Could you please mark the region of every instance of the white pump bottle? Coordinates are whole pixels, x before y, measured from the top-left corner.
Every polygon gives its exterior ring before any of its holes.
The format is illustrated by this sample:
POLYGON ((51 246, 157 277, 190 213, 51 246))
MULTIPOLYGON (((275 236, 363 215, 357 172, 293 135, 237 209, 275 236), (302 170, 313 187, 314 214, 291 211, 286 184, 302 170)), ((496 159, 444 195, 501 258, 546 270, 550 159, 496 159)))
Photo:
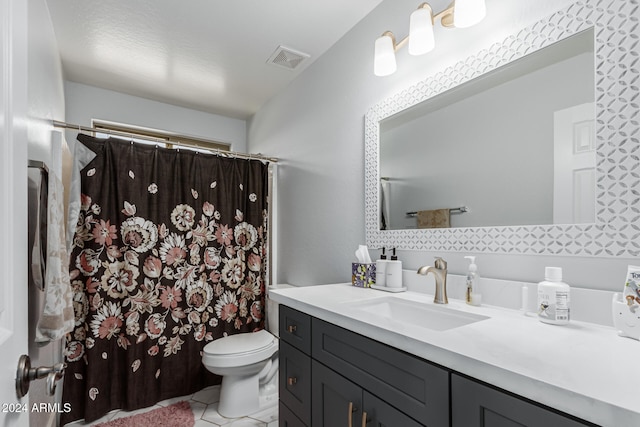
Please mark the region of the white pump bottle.
POLYGON ((465 256, 464 259, 470 259, 470 263, 466 279, 466 288, 465 299, 467 304, 476 306, 480 306, 482 298, 480 293, 479 284, 480 278, 477 272, 477 266, 475 262, 475 256, 465 256))

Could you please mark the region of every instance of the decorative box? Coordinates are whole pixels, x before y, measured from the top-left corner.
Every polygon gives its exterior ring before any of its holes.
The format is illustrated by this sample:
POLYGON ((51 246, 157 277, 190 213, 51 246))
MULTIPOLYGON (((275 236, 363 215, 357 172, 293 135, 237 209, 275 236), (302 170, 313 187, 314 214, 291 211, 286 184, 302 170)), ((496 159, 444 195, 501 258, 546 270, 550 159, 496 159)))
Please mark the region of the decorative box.
POLYGON ((375 284, 376 272, 376 263, 352 263, 352 285, 360 287, 370 287, 375 284))

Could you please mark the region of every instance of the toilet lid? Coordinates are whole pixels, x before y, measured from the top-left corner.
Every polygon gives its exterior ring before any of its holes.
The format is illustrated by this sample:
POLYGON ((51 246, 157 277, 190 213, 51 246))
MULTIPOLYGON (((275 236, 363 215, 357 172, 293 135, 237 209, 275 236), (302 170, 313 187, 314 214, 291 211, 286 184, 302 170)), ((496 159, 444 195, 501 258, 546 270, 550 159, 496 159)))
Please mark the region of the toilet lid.
POLYGON ((232 335, 215 340, 204 347, 204 352, 211 355, 225 355, 241 353, 253 352, 266 347, 272 344, 275 337, 264 329, 259 331, 250 333, 243 333, 232 335))

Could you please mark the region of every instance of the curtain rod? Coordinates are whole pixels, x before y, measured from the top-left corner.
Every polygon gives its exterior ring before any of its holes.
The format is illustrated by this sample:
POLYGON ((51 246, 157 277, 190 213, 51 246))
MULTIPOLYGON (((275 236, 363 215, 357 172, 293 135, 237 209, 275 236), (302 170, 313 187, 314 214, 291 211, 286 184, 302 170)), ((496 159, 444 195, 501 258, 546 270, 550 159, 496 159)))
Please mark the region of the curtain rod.
POLYGON ((168 143, 176 145, 181 145, 206 150, 215 154, 230 157, 241 158, 251 160, 251 159, 262 160, 277 163, 279 159, 271 157, 267 157, 259 154, 251 154, 229 151, 225 151, 218 149, 212 149, 199 146, 195 144, 178 144, 166 141, 160 138, 148 136, 140 134, 119 131, 115 130, 103 129, 72 124, 60 121, 53 120, 52 123, 53 127, 77 130, 79 132, 86 132, 105 133, 111 135, 142 139, 148 140, 158 143, 168 143))

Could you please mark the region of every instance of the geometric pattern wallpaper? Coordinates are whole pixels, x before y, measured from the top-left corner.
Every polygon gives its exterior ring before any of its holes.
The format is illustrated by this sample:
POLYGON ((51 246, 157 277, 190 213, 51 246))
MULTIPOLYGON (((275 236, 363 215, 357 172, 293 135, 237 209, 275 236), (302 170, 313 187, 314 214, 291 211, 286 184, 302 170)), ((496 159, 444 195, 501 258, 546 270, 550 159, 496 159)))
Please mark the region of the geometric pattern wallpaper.
POLYGON ((367 246, 375 248, 385 246, 408 250, 456 252, 478 252, 508 254, 530 254, 609 257, 635 257, 640 255, 640 0, 582 0, 513 35, 373 106, 365 115, 365 220, 367 246), (597 157, 596 176, 596 220, 595 224, 475 227, 440 229, 379 230, 379 121, 550 44, 590 28, 595 30, 595 92, 597 157))

